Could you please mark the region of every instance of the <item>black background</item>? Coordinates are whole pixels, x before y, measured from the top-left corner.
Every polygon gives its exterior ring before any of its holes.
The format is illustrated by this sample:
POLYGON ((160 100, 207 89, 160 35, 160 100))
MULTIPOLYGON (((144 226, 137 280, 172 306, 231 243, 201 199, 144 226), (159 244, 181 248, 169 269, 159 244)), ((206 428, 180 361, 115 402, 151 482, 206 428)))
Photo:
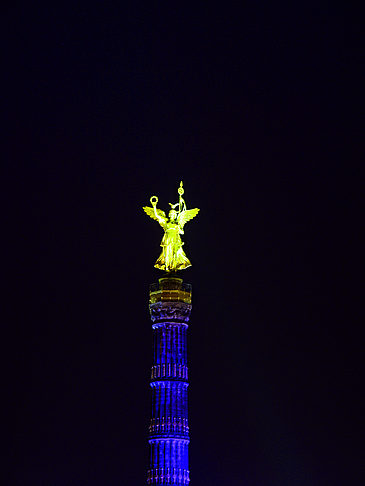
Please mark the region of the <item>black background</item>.
POLYGON ((361 322, 348 297, 361 297, 353 283, 362 265, 352 242, 358 238, 360 220, 350 225, 351 205, 361 202, 355 187, 361 173, 352 136, 361 132, 356 120, 360 111, 360 29, 356 24, 357 14, 337 9, 329 2, 253 3, 239 7, 204 5, 90 2, 84 5, 12 6, 3 16, 5 131, 4 157, 7 163, 2 194, 9 251, 3 254, 7 291, 9 342, 5 340, 5 377, 8 382, 10 411, 5 417, 11 432, 6 448, 6 463, 12 465, 8 485, 144 485, 148 463, 149 377, 151 362, 151 328, 148 310, 148 285, 161 275, 152 265, 160 253, 161 228, 140 209, 156 194, 161 210, 177 200, 178 183, 183 179, 187 206, 202 208, 197 218, 185 227, 185 249, 194 266, 181 274, 186 282, 193 284, 193 311, 189 333, 191 462, 191 485, 303 486, 361 484, 361 450, 355 443, 362 437, 360 399, 363 387, 361 322))

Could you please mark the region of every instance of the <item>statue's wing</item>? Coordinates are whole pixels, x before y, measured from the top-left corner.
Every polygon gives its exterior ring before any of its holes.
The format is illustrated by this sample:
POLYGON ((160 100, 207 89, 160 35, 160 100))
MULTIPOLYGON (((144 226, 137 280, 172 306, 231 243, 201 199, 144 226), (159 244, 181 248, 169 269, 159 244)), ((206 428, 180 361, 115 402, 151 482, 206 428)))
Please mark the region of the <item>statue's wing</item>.
POLYGON ((164 211, 161 210, 156 208, 156 212, 161 219, 156 217, 154 210, 152 207, 143 207, 143 209, 146 213, 149 216, 153 219, 157 221, 161 224, 161 220, 162 219, 164 224, 165 222, 166 224, 167 220, 166 215, 164 211))
POLYGON ((197 215, 200 210, 201 209, 195 208, 193 209, 186 210, 182 212, 181 212, 179 216, 178 217, 178 223, 182 229, 186 222, 192 219, 197 215))

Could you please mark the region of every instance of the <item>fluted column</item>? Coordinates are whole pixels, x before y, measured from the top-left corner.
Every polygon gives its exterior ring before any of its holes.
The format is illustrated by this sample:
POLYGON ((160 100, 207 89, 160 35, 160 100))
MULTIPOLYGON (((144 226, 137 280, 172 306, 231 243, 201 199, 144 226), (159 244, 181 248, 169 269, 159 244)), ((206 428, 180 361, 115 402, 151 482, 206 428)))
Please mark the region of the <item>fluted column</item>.
POLYGON ((191 286, 183 283, 182 279, 174 277, 159 278, 159 284, 153 284, 150 289, 150 310, 153 332, 153 364, 151 370, 152 409, 149 429, 150 463, 147 479, 149 485, 159 484, 160 485, 181 486, 189 484, 188 446, 189 442, 188 407, 187 331, 191 308, 191 286))

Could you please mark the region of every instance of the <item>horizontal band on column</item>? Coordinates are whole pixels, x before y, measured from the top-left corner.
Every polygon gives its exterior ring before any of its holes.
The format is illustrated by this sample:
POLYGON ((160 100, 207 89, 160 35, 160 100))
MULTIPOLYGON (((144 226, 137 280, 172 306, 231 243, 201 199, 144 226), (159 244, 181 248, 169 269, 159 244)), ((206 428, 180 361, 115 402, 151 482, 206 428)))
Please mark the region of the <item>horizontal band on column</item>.
POLYGON ((155 444, 159 442, 170 441, 174 442, 178 442, 182 444, 183 445, 188 445, 190 441, 189 439, 185 438, 164 437, 163 437, 160 437, 156 438, 152 438, 148 440, 149 444, 155 444))
POLYGON ((187 323, 181 321, 175 320, 164 320, 166 319, 159 321, 155 321, 153 325, 152 323, 152 328, 154 329, 167 326, 169 325, 176 326, 182 326, 187 328, 189 327, 187 323))
POLYGON ((189 433, 188 419, 184 417, 179 416, 179 417, 170 416, 166 417, 162 416, 163 417, 152 418, 150 422, 149 430, 150 434, 169 433, 167 434, 174 433, 180 433, 185 435, 189 433))
POLYGON ((150 384, 151 388, 157 387, 155 388, 159 387, 166 388, 164 387, 171 388, 175 388, 177 387, 186 388, 189 386, 189 382, 183 381, 177 379, 175 380, 151 381, 150 384))

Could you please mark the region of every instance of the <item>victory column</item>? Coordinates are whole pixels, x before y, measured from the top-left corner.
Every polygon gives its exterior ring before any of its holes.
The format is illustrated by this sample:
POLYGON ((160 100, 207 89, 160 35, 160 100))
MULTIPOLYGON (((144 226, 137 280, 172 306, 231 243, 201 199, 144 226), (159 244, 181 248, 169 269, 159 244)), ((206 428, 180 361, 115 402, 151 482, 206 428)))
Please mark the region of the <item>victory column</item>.
POLYGON ((149 428, 150 462, 147 478, 148 485, 161 485, 180 486, 189 484, 188 447, 189 442, 188 405, 187 331, 191 308, 191 285, 183 283, 182 279, 175 273, 192 265, 184 252, 181 237, 185 223, 197 215, 199 209, 187 209, 183 197, 184 191, 182 181, 178 189, 179 203, 170 204, 171 208, 167 217, 164 211, 156 208, 158 199, 155 195, 150 198, 152 207, 143 207, 144 211, 164 228, 164 235, 161 243, 162 251, 154 266, 166 272, 159 282, 150 286, 149 303, 153 333, 153 364, 151 372, 152 406, 152 415, 149 428))

